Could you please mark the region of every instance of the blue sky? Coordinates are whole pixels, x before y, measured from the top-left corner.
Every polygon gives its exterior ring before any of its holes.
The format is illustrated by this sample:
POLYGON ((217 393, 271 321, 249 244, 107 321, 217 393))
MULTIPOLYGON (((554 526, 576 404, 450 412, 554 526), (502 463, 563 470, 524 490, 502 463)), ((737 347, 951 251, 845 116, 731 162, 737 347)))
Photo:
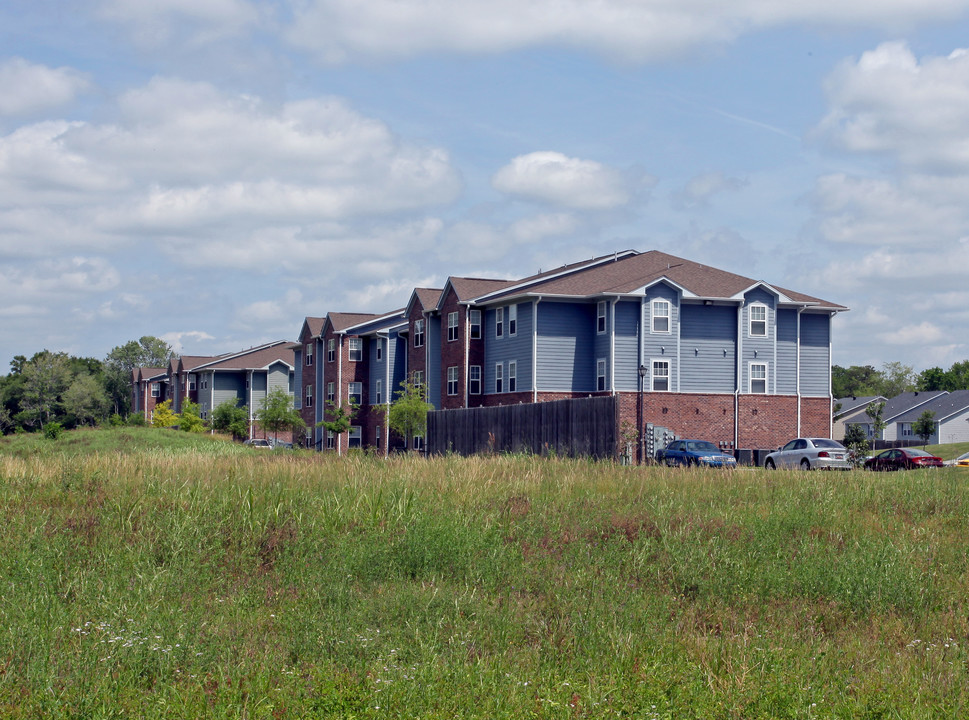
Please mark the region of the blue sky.
POLYGON ((820 0, 809 7, 761 0, 715 3, 704 0, 490 0, 273 0, 80 0, 67 6, 51 0, 0 1, 0 363, 47 348, 95 358, 142 334, 161 336, 187 355, 224 352, 297 335, 304 316, 336 311, 384 311, 404 305, 413 286, 441 286, 447 276, 514 277, 620 249, 658 249, 851 307, 835 320, 834 361, 841 366, 901 361, 919 369, 969 359, 969 51, 969 0, 820 0))

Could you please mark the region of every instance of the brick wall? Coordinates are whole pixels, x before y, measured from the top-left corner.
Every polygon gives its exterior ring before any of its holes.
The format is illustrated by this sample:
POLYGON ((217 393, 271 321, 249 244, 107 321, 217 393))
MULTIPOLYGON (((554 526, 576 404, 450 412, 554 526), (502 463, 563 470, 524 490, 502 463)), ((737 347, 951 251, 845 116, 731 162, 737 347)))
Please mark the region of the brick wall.
POLYGON ((458 298, 450 288, 441 306, 441 375, 442 409, 452 409, 464 407, 466 380, 465 358, 464 351, 465 325, 464 308, 458 304, 458 298), (447 369, 455 365, 458 369, 457 395, 447 395, 447 369), (458 312, 458 339, 448 342, 448 315, 453 312, 458 312))

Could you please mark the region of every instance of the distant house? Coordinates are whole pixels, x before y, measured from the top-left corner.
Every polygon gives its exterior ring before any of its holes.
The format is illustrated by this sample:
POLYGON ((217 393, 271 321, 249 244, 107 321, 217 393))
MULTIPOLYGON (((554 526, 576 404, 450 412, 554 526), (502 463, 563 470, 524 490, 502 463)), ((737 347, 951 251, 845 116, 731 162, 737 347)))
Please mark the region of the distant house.
POLYGON ((849 425, 857 425, 861 426, 869 440, 875 440, 896 441, 900 439, 898 432, 899 428, 897 419, 917 409, 922 408, 936 398, 947 393, 943 391, 904 392, 886 401, 882 414, 882 419, 885 424, 884 430, 876 437, 872 420, 865 411, 867 407, 854 410, 852 414, 844 416, 843 421, 846 430, 849 425))
POLYGON ((293 391, 295 407, 299 410, 306 427, 306 433, 301 443, 307 447, 311 447, 313 443, 313 428, 317 421, 316 408, 316 400, 317 374, 320 358, 318 346, 320 334, 326 317, 306 317, 299 334, 294 352, 295 382, 293 391))
POLYGON ((131 402, 132 412, 143 414, 145 418, 149 421, 156 405, 168 399, 168 376, 165 368, 136 367, 132 369, 131 392, 131 402))
POLYGON ((969 442, 969 389, 940 394, 929 401, 894 418, 895 432, 896 438, 902 440, 920 440, 919 436, 914 431, 913 427, 926 410, 934 413, 935 430, 928 440, 928 444, 969 442))
POLYGON ((866 396, 862 397, 851 396, 843 398, 835 399, 832 417, 832 438, 842 440, 845 436, 845 419, 856 415, 859 410, 865 410, 873 404, 879 402, 886 402, 887 398, 880 396, 866 396))
MULTIPOLYGON (((681 436, 700 437, 736 447, 771 448, 799 435, 830 436, 832 419, 830 384, 832 319, 844 306, 656 251, 642 253, 630 250, 576 263, 515 280, 449 277, 441 290, 415 289, 405 309, 380 315, 329 313, 318 336, 314 399, 318 419, 326 402, 359 404, 363 408, 348 446, 374 447, 383 453, 404 439, 388 440, 384 414, 400 379, 410 375, 427 386, 429 402, 441 410, 538 402, 603 395, 619 397, 621 423, 663 425, 681 436)), ((341 439, 315 436, 314 445, 341 451, 341 439)))

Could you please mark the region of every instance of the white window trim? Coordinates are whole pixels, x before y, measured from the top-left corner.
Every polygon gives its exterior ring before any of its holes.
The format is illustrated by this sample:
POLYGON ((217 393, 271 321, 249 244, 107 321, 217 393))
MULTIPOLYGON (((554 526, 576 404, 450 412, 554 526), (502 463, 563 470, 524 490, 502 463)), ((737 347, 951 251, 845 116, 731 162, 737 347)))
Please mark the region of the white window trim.
POLYGON ((480 339, 482 335, 482 312, 478 309, 471 309, 469 313, 469 323, 470 327, 469 331, 471 339, 480 339), (477 333, 475 333, 475 328, 477 328, 477 333))
POLYGON ((599 335, 607 333, 608 328, 607 303, 608 301, 602 300, 597 302, 596 327, 596 331, 599 335))
POLYGON ((508 305, 508 333, 509 337, 517 336, 517 304, 508 305))
POLYGON ((348 359, 352 362, 363 362, 363 339, 359 337, 348 338, 348 359))
POLYGON ((384 342, 382 338, 377 338, 375 342, 376 343, 375 350, 376 361, 381 362, 383 358, 383 342, 384 342))
POLYGON ((459 381, 458 366, 449 366, 447 369, 447 376, 446 391, 448 396, 458 396, 458 391, 459 381), (452 373, 453 377, 454 390, 452 393, 452 373))
POLYGON ((507 384, 509 393, 517 392, 517 361, 511 360, 508 364, 508 373, 507 384))
POLYGON ((495 393, 503 393, 505 390, 505 386, 503 380, 503 363, 496 363, 495 368, 495 393))
POLYGON ((382 380, 379 379, 375 381, 375 394, 376 398, 374 404, 382 404, 382 380))
POLYGON ((362 394, 363 386, 363 382, 349 382, 348 385, 348 403, 354 404, 351 398, 355 395, 359 395, 360 400, 355 404, 361 405, 363 401, 362 394), (354 386, 359 386, 359 392, 354 394, 353 390, 354 386))
POLYGON ((496 330, 496 337, 499 338, 503 337, 504 323, 504 308, 499 306, 496 310, 496 322, 495 326, 496 330))
POLYGON ((456 311, 452 312, 449 312, 447 318, 447 336, 448 342, 451 342, 459 340, 459 313, 456 311))
POLYGON ((650 301, 651 327, 651 332, 655 334, 672 334, 672 325, 671 312, 672 304, 668 299, 658 298, 650 301), (667 323, 667 330, 656 330, 656 322, 657 318, 664 318, 667 323), (656 309, 657 305, 665 306, 665 315, 657 314, 656 309))
POLYGON ((425 319, 418 319, 414 321, 414 347, 423 347, 425 340, 425 319))
POLYGON ((335 400, 335 382, 331 381, 327 383, 326 393, 327 392, 326 399, 328 403, 333 403, 335 400))
POLYGON ((650 390, 653 392, 672 392, 672 383, 671 374, 672 366, 671 361, 667 358, 652 358, 649 365, 650 373, 650 390), (655 373, 655 366, 656 362, 665 365, 667 371, 665 376, 660 376, 655 373), (657 390, 655 385, 657 377, 665 377, 667 386, 665 390, 661 389, 657 390))
POLYGON ((604 391, 608 389, 607 367, 608 369, 607 358, 598 358, 596 361, 596 392, 604 391), (602 381, 600 390, 600 377, 602 381))
POLYGON ((327 344, 327 362, 334 362, 336 353, 336 343, 335 338, 329 338, 327 344))
POLYGON ((306 366, 313 366, 313 343, 307 343, 304 347, 304 352, 305 362, 304 360, 306 366))
POLYGON ((767 362, 759 361, 752 361, 748 363, 748 394, 768 394, 769 388, 769 368, 767 362), (762 393, 753 391, 753 384, 754 380, 753 371, 753 366, 759 366, 764 368, 764 375, 763 379, 764 385, 764 392, 762 393))
POLYGON ((307 384, 305 394, 305 407, 312 407, 313 403, 313 384, 307 384))
POLYGON ((348 438, 347 445, 348 449, 352 447, 362 448, 362 426, 350 426, 348 433, 348 438), (358 442, 355 446, 350 443, 355 440, 358 442))
POLYGON ((423 380, 424 370, 415 370, 413 374, 413 382, 414 386, 419 388, 423 386, 423 380))
POLYGON ((481 395, 482 375, 482 366, 478 365, 471 365, 469 368, 469 395, 481 395), (474 378, 475 371, 477 371, 477 379, 474 378), (473 389, 475 385, 472 384, 475 383, 477 389, 473 389))
MULTIPOLYGON (((769 337, 769 323, 770 311, 769 306, 764 303, 757 302, 748 305, 748 337, 755 338, 765 338, 769 337), (753 334, 753 323, 755 322, 753 317, 755 308, 764 308, 764 333, 753 334)), ((761 322, 759 319, 757 322, 761 322)))

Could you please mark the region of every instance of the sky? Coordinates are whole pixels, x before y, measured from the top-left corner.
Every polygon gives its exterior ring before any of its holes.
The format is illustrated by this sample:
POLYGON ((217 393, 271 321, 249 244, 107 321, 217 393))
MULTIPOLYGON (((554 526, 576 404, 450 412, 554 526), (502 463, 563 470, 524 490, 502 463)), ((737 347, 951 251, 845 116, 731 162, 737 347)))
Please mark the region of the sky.
POLYGON ((902 362, 919 370, 969 359, 969 55, 969 0, 817 0, 811 4, 747 0, 262 0, 0 0, 0 374, 14 357, 46 349, 102 359, 112 348, 147 334, 162 337, 180 353, 205 356, 298 336, 304 317, 336 312, 384 312, 405 306, 413 287, 441 287, 448 276, 512 278, 624 249, 659 250, 850 307, 834 319, 833 362, 843 366, 902 362))

